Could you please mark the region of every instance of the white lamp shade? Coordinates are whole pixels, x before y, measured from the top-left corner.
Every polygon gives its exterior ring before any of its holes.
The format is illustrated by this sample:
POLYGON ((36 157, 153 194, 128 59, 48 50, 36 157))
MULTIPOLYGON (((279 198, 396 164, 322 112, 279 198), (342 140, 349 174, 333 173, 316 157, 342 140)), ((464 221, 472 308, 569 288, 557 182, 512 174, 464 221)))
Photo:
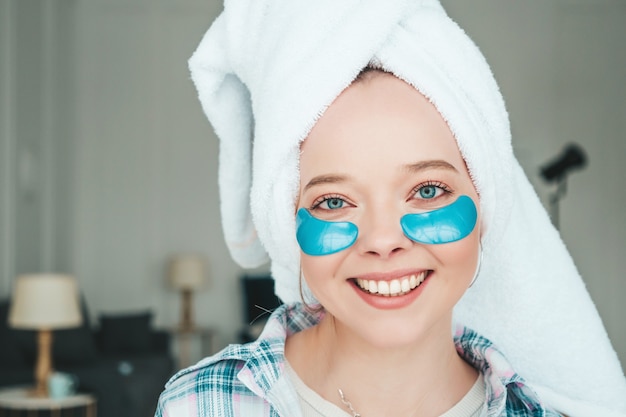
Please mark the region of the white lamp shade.
POLYGON ((8 323, 13 327, 25 329, 58 329, 76 327, 80 325, 82 321, 79 305, 77 284, 73 277, 67 275, 53 274, 33 274, 18 276, 15 283, 8 323))
POLYGON ((172 287, 179 289, 188 289, 192 290, 201 287, 206 282, 206 263, 205 258, 199 255, 177 255, 171 259, 169 267, 169 282, 172 287))

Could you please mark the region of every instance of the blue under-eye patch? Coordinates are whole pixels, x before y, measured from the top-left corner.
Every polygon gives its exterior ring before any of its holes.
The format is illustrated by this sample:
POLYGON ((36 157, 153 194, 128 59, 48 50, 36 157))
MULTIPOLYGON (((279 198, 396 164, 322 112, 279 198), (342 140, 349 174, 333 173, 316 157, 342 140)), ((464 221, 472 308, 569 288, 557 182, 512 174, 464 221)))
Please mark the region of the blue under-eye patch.
MULTIPOLYGON (((429 212, 405 214, 400 221, 401 227, 406 237, 416 242, 426 244, 441 244, 454 242, 463 239, 473 231, 477 221, 477 210, 473 201, 470 197, 463 195, 450 205, 429 212)), ((352 246, 358 237, 358 229, 356 225, 350 222, 334 222, 321 220, 314 217, 306 209, 302 208, 297 211, 296 224, 296 236, 299 246, 305 254, 315 256, 330 255, 352 246)))
POLYGON ((302 208, 298 210, 296 220, 296 237, 300 247, 305 254, 313 256, 329 255, 340 251, 349 247, 356 241, 358 234, 358 228, 353 223, 347 222, 331 222, 318 219, 313 217, 306 209, 302 208))
POLYGON ((454 203, 436 210, 428 212, 407 214, 402 217, 400 222, 404 234, 410 239, 418 243, 431 244, 441 244, 454 242, 462 239, 469 235, 473 230, 477 221, 477 210, 473 201, 470 197, 463 195, 458 198, 454 203))

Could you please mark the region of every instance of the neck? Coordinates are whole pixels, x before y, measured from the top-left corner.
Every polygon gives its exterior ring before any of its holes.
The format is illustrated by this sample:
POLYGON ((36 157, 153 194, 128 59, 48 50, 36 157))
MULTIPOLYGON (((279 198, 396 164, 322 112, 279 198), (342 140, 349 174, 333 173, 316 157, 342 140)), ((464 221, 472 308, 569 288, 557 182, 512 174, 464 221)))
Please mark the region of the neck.
POLYGON ((447 317, 416 342, 409 345, 386 347, 376 346, 359 337, 336 321, 332 315, 327 314, 318 325, 295 335, 287 340, 286 355, 291 365, 306 384, 315 391, 344 410, 348 412, 337 391, 341 389, 356 411, 365 417, 384 415, 413 416, 439 416, 459 401, 469 390, 476 379, 478 373, 458 356, 451 334, 451 317, 447 317))

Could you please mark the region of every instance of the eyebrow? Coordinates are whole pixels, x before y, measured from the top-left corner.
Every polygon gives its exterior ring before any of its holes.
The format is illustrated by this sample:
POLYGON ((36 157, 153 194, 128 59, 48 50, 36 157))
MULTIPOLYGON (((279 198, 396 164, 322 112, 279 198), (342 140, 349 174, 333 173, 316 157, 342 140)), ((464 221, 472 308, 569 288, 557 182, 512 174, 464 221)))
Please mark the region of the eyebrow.
MULTIPOLYGON (((430 169, 443 169, 458 172, 458 170, 451 164, 443 160, 429 160, 427 161, 422 161, 412 164, 405 165, 403 168, 409 172, 414 173, 430 169)), ((323 175, 317 176, 310 180, 304 187, 304 191, 316 186, 326 184, 334 184, 344 182, 348 180, 348 177, 344 175, 338 175, 331 174, 327 175, 323 175)))
POLYGON ((443 160, 430 160, 426 161, 422 161, 412 164, 405 165, 404 169, 405 169, 409 172, 414 173, 430 169, 443 169, 458 172, 458 170, 451 164, 443 160))
POLYGON ((321 175, 316 177, 315 177, 308 182, 304 188, 304 192, 305 191, 312 187, 324 184, 333 184, 343 182, 347 180, 347 177, 343 175, 321 175))

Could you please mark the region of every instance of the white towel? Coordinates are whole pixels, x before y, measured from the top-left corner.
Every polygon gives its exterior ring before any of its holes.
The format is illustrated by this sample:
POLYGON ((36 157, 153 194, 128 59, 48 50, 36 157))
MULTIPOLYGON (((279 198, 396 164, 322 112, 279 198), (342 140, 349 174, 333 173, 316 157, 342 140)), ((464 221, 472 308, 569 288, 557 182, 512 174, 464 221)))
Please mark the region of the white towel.
POLYGON ((484 254, 480 277, 455 308, 455 319, 493 340, 542 398, 571 417, 626 416, 626 380, 597 312, 570 257, 513 154, 508 119, 503 100, 489 68, 478 49, 435 0, 316 0, 226 0, 224 12, 216 19, 190 60, 190 69, 204 109, 220 139, 219 180, 224 233, 233 258, 244 267, 255 267, 271 259, 277 293, 286 303, 299 300, 299 249, 295 239, 295 199, 299 182, 298 165, 299 145, 323 112, 369 62, 378 65, 413 85, 433 102, 453 131, 480 196, 484 254))

